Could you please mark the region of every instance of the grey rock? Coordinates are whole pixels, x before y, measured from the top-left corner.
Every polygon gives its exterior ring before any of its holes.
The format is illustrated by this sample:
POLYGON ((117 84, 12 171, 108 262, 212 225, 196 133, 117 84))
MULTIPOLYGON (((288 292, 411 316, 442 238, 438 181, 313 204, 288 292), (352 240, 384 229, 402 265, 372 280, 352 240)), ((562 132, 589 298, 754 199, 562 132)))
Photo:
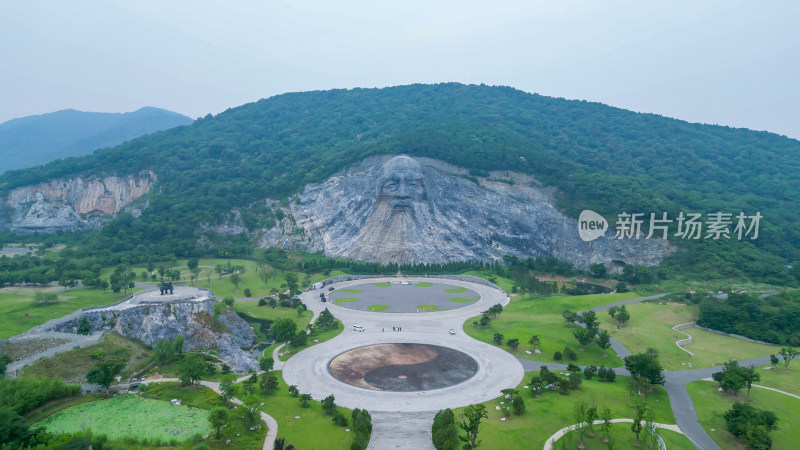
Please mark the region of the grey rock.
POLYGON ((436 160, 416 157, 417 165, 412 158, 389 156, 369 158, 319 184, 311 184, 284 210, 285 218, 276 225, 262 233, 258 242, 259 247, 275 247, 324 252, 328 256, 387 263, 439 263, 474 260, 501 260, 506 253, 522 257, 553 256, 585 270, 592 263, 604 263, 613 273, 626 264, 656 265, 672 250, 666 241, 659 239, 614 239, 611 229, 604 236, 588 243, 579 238, 577 221, 569 218, 554 207, 553 190, 542 186, 532 177, 511 172, 494 173, 490 178, 469 178, 467 171, 436 160), (405 186, 399 195, 388 191, 396 186, 392 179, 405 186))

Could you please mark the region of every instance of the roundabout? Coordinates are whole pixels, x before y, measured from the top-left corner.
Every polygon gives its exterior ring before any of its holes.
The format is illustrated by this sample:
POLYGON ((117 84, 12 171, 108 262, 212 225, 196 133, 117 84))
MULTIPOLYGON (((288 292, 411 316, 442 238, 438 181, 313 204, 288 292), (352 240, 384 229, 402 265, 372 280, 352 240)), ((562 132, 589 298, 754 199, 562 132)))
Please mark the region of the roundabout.
POLYGON ((421 304, 433 301, 425 293, 435 296, 435 285, 441 285, 441 298, 452 297, 471 298, 470 302, 453 302, 459 308, 429 312, 405 312, 387 313, 353 309, 320 300, 321 290, 306 291, 301 297, 304 303, 317 314, 326 308, 345 325, 344 332, 335 338, 303 350, 288 360, 283 367, 283 376, 287 384, 296 385, 301 392, 309 393, 317 400, 334 394, 337 404, 350 408, 360 408, 375 412, 424 412, 470 405, 496 398, 502 389, 517 386, 524 376, 523 367, 514 356, 503 350, 476 340, 466 335, 462 328, 466 320, 495 304, 508 305, 509 299, 506 294, 494 287, 458 280, 429 283, 431 279, 410 277, 401 279, 387 278, 341 282, 333 285, 343 296, 363 295, 365 284, 387 292, 392 289, 414 289, 414 301, 421 304), (414 283, 425 283, 433 286, 417 287, 414 283), (450 335, 450 328, 458 331, 450 335))

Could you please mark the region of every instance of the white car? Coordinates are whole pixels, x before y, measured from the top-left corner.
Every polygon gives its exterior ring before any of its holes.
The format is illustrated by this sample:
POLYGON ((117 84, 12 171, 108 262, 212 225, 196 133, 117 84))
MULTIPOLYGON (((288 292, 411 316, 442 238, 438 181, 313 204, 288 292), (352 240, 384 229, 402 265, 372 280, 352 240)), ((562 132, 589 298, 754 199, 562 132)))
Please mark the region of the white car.
POLYGON ((456 334, 456 330, 452 328, 449 330, 449 334, 451 335, 455 335, 456 334))
POLYGON ((364 332, 364 330, 363 326, 359 325, 354 325, 353 328, 354 331, 359 332, 364 332))

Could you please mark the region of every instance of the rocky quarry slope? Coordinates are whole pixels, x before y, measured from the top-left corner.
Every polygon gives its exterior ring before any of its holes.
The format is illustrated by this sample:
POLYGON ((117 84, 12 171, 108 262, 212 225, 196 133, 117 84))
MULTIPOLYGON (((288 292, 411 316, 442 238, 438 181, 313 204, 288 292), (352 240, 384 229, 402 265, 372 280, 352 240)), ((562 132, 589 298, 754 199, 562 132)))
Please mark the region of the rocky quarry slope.
POLYGON ((251 354, 243 349, 254 345, 256 337, 250 326, 231 309, 226 307, 217 317, 212 309, 216 300, 209 291, 186 287, 177 287, 171 295, 160 295, 158 290, 141 292, 112 306, 84 309, 34 328, 28 334, 40 334, 50 331, 64 333, 76 333, 83 316, 89 320, 92 333, 112 330, 127 337, 139 340, 150 346, 160 339, 174 341, 179 333, 185 336, 184 351, 191 351, 207 348, 218 348, 221 360, 237 373, 245 373, 251 370, 258 370, 258 364, 251 354))
POLYGON ((138 199, 148 193, 156 179, 154 172, 143 172, 137 176, 115 177, 117 176, 56 179, 35 185, 21 187, 5 192, 0 200, 0 227, 16 232, 52 232, 60 230, 70 231, 83 228, 92 228, 102 225, 106 220, 125 208, 130 206, 138 199))
POLYGON ((670 250, 669 243, 660 239, 613 239, 613 229, 596 240, 585 242, 579 237, 577 221, 564 216, 554 205, 553 192, 530 177, 512 172, 493 173, 489 178, 472 178, 467 171, 436 160, 389 155, 369 158, 320 184, 308 184, 301 194, 283 210, 283 219, 260 236, 259 246, 320 251, 331 257, 351 258, 384 263, 440 263, 470 260, 500 260, 506 253, 521 257, 552 256, 584 269, 593 263, 603 263, 614 272, 626 264, 657 265, 670 250))

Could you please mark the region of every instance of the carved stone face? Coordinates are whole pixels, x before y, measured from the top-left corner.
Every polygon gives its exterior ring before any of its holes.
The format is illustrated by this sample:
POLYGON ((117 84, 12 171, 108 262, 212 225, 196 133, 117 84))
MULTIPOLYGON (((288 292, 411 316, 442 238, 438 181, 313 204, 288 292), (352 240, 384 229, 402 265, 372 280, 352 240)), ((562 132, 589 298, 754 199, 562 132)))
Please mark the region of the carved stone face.
POLYGON ((406 156, 398 156, 384 163, 382 167, 382 176, 379 182, 378 190, 379 200, 390 200, 392 209, 411 209, 414 202, 419 202, 426 199, 426 194, 423 175, 420 164, 415 160, 406 156))

